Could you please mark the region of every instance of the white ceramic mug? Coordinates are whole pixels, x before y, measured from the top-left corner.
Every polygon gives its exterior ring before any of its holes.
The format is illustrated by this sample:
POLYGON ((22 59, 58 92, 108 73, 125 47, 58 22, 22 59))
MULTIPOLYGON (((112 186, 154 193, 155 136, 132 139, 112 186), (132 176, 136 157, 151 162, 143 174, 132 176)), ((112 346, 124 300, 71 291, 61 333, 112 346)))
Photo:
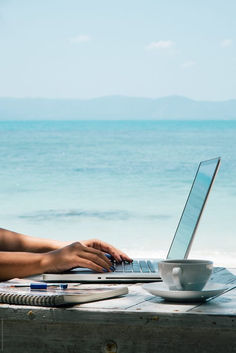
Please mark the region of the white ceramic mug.
POLYGON ((200 291, 204 287, 208 280, 211 275, 213 268, 213 262, 208 260, 192 260, 188 259, 180 260, 169 260, 161 261, 159 264, 160 273, 163 281, 168 286, 170 290, 179 290, 200 291))

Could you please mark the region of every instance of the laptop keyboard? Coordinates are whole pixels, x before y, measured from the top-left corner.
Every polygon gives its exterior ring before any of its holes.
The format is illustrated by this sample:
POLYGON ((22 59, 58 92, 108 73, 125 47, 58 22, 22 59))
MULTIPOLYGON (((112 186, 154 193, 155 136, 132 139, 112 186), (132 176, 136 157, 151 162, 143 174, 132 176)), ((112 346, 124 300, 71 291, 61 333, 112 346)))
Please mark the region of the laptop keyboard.
POLYGON ((131 263, 126 262, 118 263, 114 262, 113 267, 114 265, 115 271, 113 272, 126 273, 157 273, 158 271, 158 264, 159 263, 148 260, 147 261, 143 260, 138 260, 140 261, 135 260, 131 263))

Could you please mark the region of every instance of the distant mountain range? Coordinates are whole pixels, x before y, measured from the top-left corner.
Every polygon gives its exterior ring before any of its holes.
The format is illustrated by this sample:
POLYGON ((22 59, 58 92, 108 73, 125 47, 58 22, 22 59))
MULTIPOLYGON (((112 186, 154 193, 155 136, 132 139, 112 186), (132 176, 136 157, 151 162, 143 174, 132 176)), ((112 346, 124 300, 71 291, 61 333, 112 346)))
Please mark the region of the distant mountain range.
POLYGON ((74 99, 55 99, 33 98, 0 98, 0 120, 232 120, 236 119, 236 100, 218 101, 197 101, 181 96, 170 96, 156 99, 119 96, 105 96, 107 97, 95 98, 86 100, 74 99))

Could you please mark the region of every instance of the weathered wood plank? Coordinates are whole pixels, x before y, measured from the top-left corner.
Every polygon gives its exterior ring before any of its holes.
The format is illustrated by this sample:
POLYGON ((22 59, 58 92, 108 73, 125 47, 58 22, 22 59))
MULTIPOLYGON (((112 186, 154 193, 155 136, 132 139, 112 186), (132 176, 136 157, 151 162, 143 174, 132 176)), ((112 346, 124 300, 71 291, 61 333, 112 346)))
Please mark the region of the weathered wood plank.
POLYGON ((190 308, 194 308, 196 305, 196 303, 180 304, 174 303, 168 302, 159 297, 151 295, 146 295, 147 292, 140 286, 139 289, 139 294, 143 293, 143 298, 145 299, 141 302, 131 306, 125 310, 131 311, 150 312, 156 313, 155 312, 161 313, 160 312, 170 313, 181 312, 185 312, 189 310, 190 308))
MULTIPOLYGON (((85 309, 89 309, 97 310, 101 309, 110 310, 125 310, 130 307, 139 304, 152 297, 152 295, 145 291, 140 284, 131 284, 127 285, 129 289, 129 293, 126 295, 122 297, 94 302, 77 305, 74 306, 74 308, 85 309)), ((81 287, 85 288, 88 286, 86 285, 81 285, 81 287)), ((113 286, 115 285, 110 285, 113 286)))
POLYGON ((155 352, 176 352, 183 353, 190 352, 194 353, 203 352, 218 352, 231 353, 236 352, 236 321, 226 316, 222 322, 223 317, 191 314, 169 314, 163 313, 157 314, 125 312, 114 313, 110 312, 97 312, 75 311, 59 309, 45 311, 45 317, 37 317, 39 311, 35 310, 33 315, 28 315, 23 318, 20 311, 4 320, 4 349, 9 353, 17 351, 26 353, 37 352, 81 352, 85 353, 110 352, 140 353, 155 352), (107 344, 112 341, 117 349, 112 351, 107 344), (14 332, 14 341, 11 339, 14 332))
POLYGON ((220 268, 216 270, 218 271, 214 271, 209 281, 214 282, 225 284, 228 284, 236 282, 236 277, 235 273, 231 272, 233 271, 228 269, 222 268, 220 268))
POLYGON ((198 307, 190 309, 192 313, 208 314, 223 315, 234 315, 236 320, 236 287, 225 293, 217 297, 216 297, 212 300, 210 300, 198 307))
POLYGON ((228 268, 227 270, 231 272, 232 274, 236 276, 236 268, 228 268))

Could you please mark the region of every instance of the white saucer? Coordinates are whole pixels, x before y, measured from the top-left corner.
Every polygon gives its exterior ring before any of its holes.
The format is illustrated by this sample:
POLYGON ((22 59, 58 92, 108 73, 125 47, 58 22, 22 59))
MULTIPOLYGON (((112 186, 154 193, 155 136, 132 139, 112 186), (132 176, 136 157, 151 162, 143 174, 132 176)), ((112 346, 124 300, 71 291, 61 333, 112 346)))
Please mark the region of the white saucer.
POLYGON ((148 283, 143 285, 144 286, 142 287, 150 293, 156 296, 159 296, 169 301, 184 302, 191 302, 189 301, 196 302, 203 301, 209 298, 213 297, 222 293, 228 289, 227 287, 223 287, 223 285, 218 283, 209 283, 200 291, 181 291, 169 290, 169 288, 162 282, 156 282, 152 283, 148 283))

